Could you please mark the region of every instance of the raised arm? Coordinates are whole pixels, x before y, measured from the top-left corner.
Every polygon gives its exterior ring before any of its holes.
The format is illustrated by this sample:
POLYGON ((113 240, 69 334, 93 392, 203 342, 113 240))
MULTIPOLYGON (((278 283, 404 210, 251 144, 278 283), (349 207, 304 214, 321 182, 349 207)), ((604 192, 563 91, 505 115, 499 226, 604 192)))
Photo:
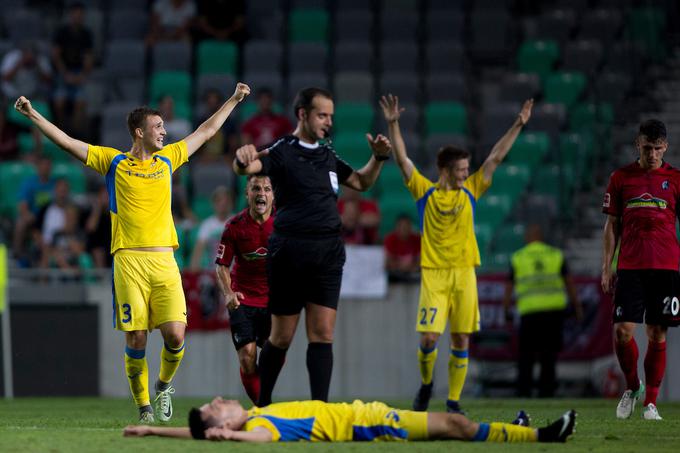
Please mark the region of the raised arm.
POLYGON ((238 82, 234 94, 211 116, 205 121, 191 134, 184 139, 187 145, 187 149, 189 158, 194 153, 207 141, 217 133, 231 113, 237 104, 243 100, 250 93, 250 89, 248 85, 238 82))
POLYGON ((526 100, 516 120, 510 128, 493 147, 489 155, 482 165, 485 181, 490 181, 497 167, 503 160, 510 150, 524 125, 529 121, 533 104, 533 99, 526 100))
POLYGON ((408 156, 405 144, 400 130, 399 121, 400 115, 404 108, 400 108, 398 97, 391 94, 382 97, 379 102, 383 112, 383 114, 388 126, 388 132, 390 140, 392 143, 396 162, 400 169, 405 180, 410 180, 414 167, 413 163, 408 156))
POLYGON ((15 109, 29 119, 44 135, 58 146, 68 152, 83 163, 87 162, 88 144, 79 140, 72 138, 48 120, 32 107, 30 100, 23 96, 20 96, 15 103, 15 109))
POLYGON ((603 257, 601 283, 603 291, 606 293, 610 293, 613 289, 613 276, 612 263, 619 238, 620 232, 620 218, 610 215, 608 215, 605 223, 603 235, 603 257))
POLYGON ((370 134, 366 133, 366 137, 373 154, 365 166, 360 169, 353 172, 343 183, 345 185, 359 191, 365 191, 372 187, 377 179, 384 162, 388 157, 392 147, 390 142, 383 134, 378 134, 375 138, 370 134))
POLYGON ((216 273, 218 285, 223 296, 226 308, 230 310, 233 310, 239 307, 240 301, 244 299, 244 295, 239 292, 234 292, 231 287, 231 280, 230 271, 228 267, 220 264, 216 264, 216 273))

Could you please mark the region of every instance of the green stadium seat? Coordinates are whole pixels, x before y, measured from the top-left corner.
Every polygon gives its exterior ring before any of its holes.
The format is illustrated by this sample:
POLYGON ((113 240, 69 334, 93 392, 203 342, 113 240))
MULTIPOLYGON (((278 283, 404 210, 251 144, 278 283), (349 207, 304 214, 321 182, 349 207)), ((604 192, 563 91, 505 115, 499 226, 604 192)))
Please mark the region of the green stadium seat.
POLYGON ((547 76, 544 89, 544 98, 546 102, 553 103, 559 103, 563 104, 568 108, 575 104, 582 95, 587 86, 587 80, 584 74, 580 72, 557 72, 547 76))
POLYGON ((388 161, 383 167, 375 186, 379 197, 387 196, 388 197, 396 191, 407 191, 401 171, 397 164, 388 161))
POLYGON ((536 172, 531 183, 532 187, 535 192, 550 196, 557 202, 560 210, 563 214, 568 214, 567 210, 571 207, 571 199, 575 183, 573 166, 565 163, 560 165, 555 164, 542 167, 540 171, 536 172))
POLYGON ((396 219, 402 214, 407 214, 413 219, 414 225, 418 226, 419 221, 415 202, 407 191, 395 192, 388 197, 382 197, 378 200, 380 211, 381 219, 379 231, 381 238, 393 230, 396 223, 396 219))
POLYGON ((327 11, 314 9, 296 9, 291 12, 289 18, 289 40, 292 42, 314 42, 327 43, 329 36, 329 16, 327 11))
POLYGON ((364 134, 371 131, 375 112, 372 106, 367 103, 340 103, 335 106, 333 122, 334 129, 338 132, 348 132, 357 133, 364 137, 364 134))
POLYGON ((515 200, 509 195, 495 195, 491 194, 482 196, 480 200, 477 202, 475 210, 475 223, 487 223, 493 228, 495 228, 503 222, 511 210, 515 200))
POLYGON ((661 60, 666 56, 667 52, 664 36, 667 21, 666 16, 662 9, 654 7, 638 7, 631 10, 627 18, 626 29, 626 36, 631 40, 635 42, 642 47, 647 55, 657 61, 661 60))
POLYGON ((475 234, 480 252, 480 253, 484 254, 488 251, 491 240, 493 236, 493 229, 492 225, 487 223, 475 222, 474 229, 475 227, 475 234))
POLYGON ((372 154, 364 134, 355 132, 347 132, 345 133, 338 133, 332 143, 335 150, 339 157, 346 161, 351 166, 355 169, 358 169, 364 166, 372 154))
POLYGON ((152 74, 150 81, 150 102, 157 102, 163 95, 171 95, 176 102, 190 104, 192 87, 191 80, 191 76, 188 72, 176 71, 161 71, 152 74))
POLYGON ((64 179, 68 182, 71 193, 82 194, 86 192, 86 180, 84 172, 84 166, 79 162, 55 162, 52 167, 52 174, 55 179, 64 179))
POLYGON ((195 197, 191 204, 192 209, 195 215, 201 220, 203 220, 209 217, 213 214, 212 204, 209 197, 195 197))
POLYGON ((235 43, 227 41, 219 41, 207 40, 200 43, 197 49, 197 62, 196 66, 198 75, 209 74, 225 74, 236 75, 238 58, 238 49, 235 43))
MULTIPOLYGON (((9 103, 6 111, 7 115, 7 121, 11 122, 18 125, 28 128, 32 126, 32 122, 16 110, 13 103, 9 103)), ((37 101, 31 101, 32 107, 44 116, 47 120, 52 120, 51 111, 47 103, 35 100, 37 101)))
POLYGON ((465 134, 467 130, 467 117, 465 108, 463 104, 456 102, 430 102, 425 107, 425 123, 426 135, 441 133, 456 133, 465 134))
POLYGON ((570 131, 580 131, 585 130, 590 131, 597 130, 599 126, 610 127, 614 121, 614 113, 612 105, 608 103, 603 103, 597 104, 590 102, 575 105, 571 110, 569 116, 570 131))
POLYGON ((502 252, 510 255, 525 245, 524 235, 525 233, 525 225, 520 223, 504 223, 498 230, 493 240, 494 244, 493 250, 496 252, 502 252))
POLYGON ((484 263, 485 270, 488 270, 489 272, 502 273, 508 273, 510 270, 510 261, 511 255, 503 252, 497 253, 492 253, 488 255, 486 264, 484 263))
POLYGON ((247 204, 246 193, 247 177, 243 176, 237 176, 236 182, 237 184, 237 192, 235 202, 235 207, 236 213, 246 208, 247 204))
MULTIPOLYGON (((187 120, 193 123, 193 112, 190 104, 186 102, 179 100, 174 100, 174 115, 178 118, 187 120)), ((158 107, 158 100, 150 103, 150 107, 157 109, 158 107)))
POLYGON ((548 134, 544 132, 523 132, 517 139, 514 144, 506 159, 507 163, 528 165, 531 170, 535 169, 539 163, 543 161, 550 149, 550 138, 548 134))
MULTIPOLYGON (((73 158, 70 155, 70 154, 60 148, 50 140, 41 135, 42 149, 42 154, 44 155, 54 162, 57 161, 67 161, 73 158)), ((33 136, 31 133, 23 132, 18 133, 17 142, 21 155, 30 154, 36 150, 35 141, 33 136)))
POLYGON ((16 206, 18 198, 18 191, 21 189, 23 181, 29 177, 35 175, 36 171, 34 166, 28 163, 19 161, 9 162, 0 163, 0 214, 14 218, 16 215, 16 206))
POLYGON ((520 47, 517 57, 518 68, 520 72, 538 73, 542 79, 551 72, 560 55, 559 47, 556 41, 550 40, 530 40, 523 43, 520 47))
POLYGON ((501 195, 505 194, 510 195, 515 201, 524 190, 530 181, 531 172, 528 165, 520 164, 501 164, 496 170, 494 174, 492 184, 489 190, 488 194, 493 195, 501 195))

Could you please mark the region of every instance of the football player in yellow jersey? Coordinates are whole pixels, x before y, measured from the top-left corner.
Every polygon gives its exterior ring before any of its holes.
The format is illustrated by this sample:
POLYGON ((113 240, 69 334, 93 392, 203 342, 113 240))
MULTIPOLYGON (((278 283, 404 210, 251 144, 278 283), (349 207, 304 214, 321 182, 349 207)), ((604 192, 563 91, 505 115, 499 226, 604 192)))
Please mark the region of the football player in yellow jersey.
POLYGON ((89 167, 105 176, 110 201, 109 206, 112 223, 113 284, 114 288, 113 313, 114 327, 125 332, 125 368, 133 398, 138 408, 142 424, 154 422, 154 410, 151 406, 148 384, 148 369, 145 354, 148 332, 158 327, 164 340, 154 402, 156 416, 162 421, 168 421, 172 415, 171 395, 175 392, 170 383, 183 357, 186 322, 186 305, 178 267, 172 252, 179 246, 171 211, 171 174, 220 129, 236 105, 251 92, 246 84, 238 83, 233 96, 224 103, 221 108, 184 139, 176 143, 164 145, 165 131, 162 117, 158 111, 145 107, 137 108, 128 114, 127 121, 133 144, 128 152, 99 146, 93 146, 69 136, 45 118, 31 106, 30 101, 22 96, 15 103, 16 110, 23 114, 49 139, 89 167))
POLYGON ((171 427, 129 426, 124 429, 124 436, 139 437, 152 435, 165 437, 258 442, 324 441, 329 442, 364 441, 416 441, 449 439, 456 440, 499 442, 565 442, 574 431, 577 413, 573 410, 568 411, 550 425, 538 429, 529 427, 526 414, 521 426, 517 420, 511 424, 498 422, 484 423, 473 422, 461 414, 410 411, 392 408, 380 402, 329 403, 320 401, 301 401, 277 403, 261 408, 244 409, 239 402, 216 397, 210 402, 189 411, 189 427, 171 427))
POLYGON ((448 366, 449 388, 447 412, 461 412, 459 401, 467 372, 469 335, 479 330, 479 313, 475 269, 480 263, 480 256, 474 231, 474 210, 477 201, 490 186, 494 172, 509 151, 521 130, 530 118, 533 100, 526 101, 512 126, 494 146, 479 170, 470 175, 470 153, 452 146, 444 146, 437 153, 438 182, 434 183, 422 176, 408 156, 399 125, 401 111, 397 96, 390 95, 382 97, 380 104, 388 126, 396 160, 408 188, 416 202, 421 225, 421 262, 422 276, 416 330, 421 333, 418 358, 422 382, 413 404, 413 410, 422 411, 427 410, 433 387, 432 376, 437 354, 437 341, 450 321, 451 345, 448 366))

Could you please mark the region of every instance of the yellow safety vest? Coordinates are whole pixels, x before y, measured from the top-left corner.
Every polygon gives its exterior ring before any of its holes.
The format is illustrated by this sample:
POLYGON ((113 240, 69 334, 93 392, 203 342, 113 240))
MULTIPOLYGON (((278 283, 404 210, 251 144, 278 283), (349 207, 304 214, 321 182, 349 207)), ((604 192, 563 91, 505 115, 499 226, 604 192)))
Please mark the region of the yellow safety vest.
POLYGON ((0 244, 0 314, 4 311, 6 303, 5 298, 5 290, 7 283, 7 250, 5 244, 0 244))
POLYGON ((538 241, 530 243, 512 255, 511 262, 514 273, 515 291, 517 299, 517 309, 520 315, 524 315, 536 312, 562 310, 566 308, 567 302, 564 282, 561 272, 564 261, 563 253, 558 249, 538 241))

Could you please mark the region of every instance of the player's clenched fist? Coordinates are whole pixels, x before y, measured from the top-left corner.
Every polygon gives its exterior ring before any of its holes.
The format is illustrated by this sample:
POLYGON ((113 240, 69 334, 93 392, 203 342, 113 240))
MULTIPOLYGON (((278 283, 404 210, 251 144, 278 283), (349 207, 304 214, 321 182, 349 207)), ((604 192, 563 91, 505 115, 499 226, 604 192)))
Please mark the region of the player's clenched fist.
POLYGON ((240 167, 244 168, 254 161, 259 159, 260 157, 268 154, 269 150, 267 149, 258 152, 255 146, 251 144, 240 147, 236 151, 236 157, 237 163, 240 167))
POLYGON ((234 98, 239 102, 241 102, 244 98, 250 94, 250 87, 246 84, 239 82, 236 87, 234 94, 234 98))
POLYGON ((26 97, 22 96, 20 96, 15 103, 15 109, 24 115, 28 115, 30 112, 32 108, 31 103, 26 97))

